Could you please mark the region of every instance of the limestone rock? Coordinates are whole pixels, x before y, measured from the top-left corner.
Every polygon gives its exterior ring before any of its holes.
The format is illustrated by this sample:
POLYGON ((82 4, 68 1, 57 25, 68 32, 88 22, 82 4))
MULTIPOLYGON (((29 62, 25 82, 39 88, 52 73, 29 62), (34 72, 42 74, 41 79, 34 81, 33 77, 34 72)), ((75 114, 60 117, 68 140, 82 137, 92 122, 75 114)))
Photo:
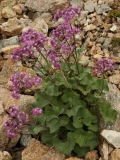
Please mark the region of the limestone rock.
POLYGON ((34 96, 25 95, 21 95, 20 99, 18 100, 15 99, 11 97, 10 98, 7 103, 5 107, 5 110, 8 111, 11 106, 15 105, 19 105, 21 110, 26 111, 24 112, 29 113, 30 109, 31 111, 31 105, 29 104, 35 101, 34 96))
POLYGON ((115 148, 120 148, 120 132, 119 132, 112 130, 103 130, 101 133, 102 136, 106 139, 108 143, 112 144, 115 148))
POLYGON ((120 160, 120 149, 116 149, 113 151, 112 152, 110 156, 110 160, 120 160))
POLYGON ((96 26, 92 24, 86 26, 82 29, 86 32, 89 31, 96 29, 96 26))
POLYGON ((0 114, 1 116, 4 112, 3 102, 0 100, 0 114))
POLYGON ((3 47, 1 48, 13 45, 18 45, 19 44, 19 40, 18 36, 14 36, 10 38, 4 40, 3 47))
POLYGON ((2 9, 1 13, 3 18, 12 18, 16 16, 16 14, 10 7, 6 7, 2 9))
POLYGON ((84 10, 90 12, 94 12, 95 7, 96 3, 94 3, 91 1, 87 1, 84 5, 84 10))
POLYGON ((41 142, 34 139, 32 139, 29 144, 27 148, 23 150, 22 155, 22 160, 28 160, 26 159, 33 160, 65 160, 65 156, 61 154, 57 151, 54 149, 48 147, 42 144, 41 142))
MULTIPOLYGON (((13 62, 9 59, 4 63, 4 65, 1 72, 0 73, 0 84, 5 84, 9 82, 9 79, 11 75, 16 73, 25 72, 29 74, 30 75, 35 75, 35 71, 29 68, 23 67, 20 61, 19 61, 15 63, 13 62)), ((5 87, 7 87, 6 85, 5 87)))
POLYGON ((10 19, 6 22, 1 25, 0 26, 0 32, 4 37, 9 36, 13 36, 20 35, 22 32, 22 28, 18 23, 17 18, 12 18, 14 19, 10 19))
POLYGON ((48 26, 44 19, 42 18, 37 18, 31 23, 30 27, 39 32, 41 32, 45 34, 49 33, 48 32, 48 26))
POLYGON ((48 11, 50 8, 53 12, 54 11, 59 8, 60 10, 62 5, 63 9, 65 7, 67 3, 66 4, 67 0, 38 0, 30 1, 32 0, 27 0, 27 3, 26 1, 25 6, 32 10, 40 12, 40 13, 48 11))
POLYGON ((27 148, 23 150, 22 155, 22 160, 28 160, 26 159, 33 160, 40 160, 42 156, 46 154, 48 152, 49 148, 50 147, 45 146, 40 142, 36 140, 33 138, 30 142, 27 148))
POLYGON ((105 140, 99 145, 99 151, 102 159, 104 160, 108 160, 109 153, 109 149, 108 144, 105 140))
POLYGON ((98 159, 98 155, 97 150, 93 150, 89 152, 88 152, 85 157, 85 160, 97 160, 98 159))
POLYGON ((8 115, 4 112, 0 115, 0 150, 3 151, 5 150, 8 143, 9 139, 7 135, 6 131, 4 127, 4 121, 8 119, 8 115))
MULTIPOLYGON (((79 8, 82 9, 83 9, 84 5, 84 2, 81 0, 71 0, 70 4, 73 6, 81 7, 79 8)), ((83 14, 83 11, 82 12, 83 14)))
POLYGON ((22 14, 22 10, 19 5, 15 5, 13 8, 14 11, 18 14, 22 14))
POLYGON ((120 74, 116 74, 109 77, 109 82, 117 85, 118 84, 120 84, 120 74))
POLYGON ((64 160, 83 160, 83 159, 75 157, 71 157, 66 159, 64 160))
POLYGON ((0 87, 0 102, 1 100, 3 105, 5 108, 5 106, 9 99, 11 95, 11 92, 8 90, 0 87))
POLYGON ((2 151, 4 152, 0 151, 0 160, 12 160, 12 156, 6 151, 2 151))
POLYGON ((2 52, 6 54, 10 54, 14 51, 13 50, 20 47, 20 45, 10 45, 12 46, 8 46, 1 49, 0 52, 2 52))
POLYGON ((103 4, 99 6, 96 6, 96 10, 97 14, 103 14, 103 13, 108 11, 112 9, 106 4, 103 4))

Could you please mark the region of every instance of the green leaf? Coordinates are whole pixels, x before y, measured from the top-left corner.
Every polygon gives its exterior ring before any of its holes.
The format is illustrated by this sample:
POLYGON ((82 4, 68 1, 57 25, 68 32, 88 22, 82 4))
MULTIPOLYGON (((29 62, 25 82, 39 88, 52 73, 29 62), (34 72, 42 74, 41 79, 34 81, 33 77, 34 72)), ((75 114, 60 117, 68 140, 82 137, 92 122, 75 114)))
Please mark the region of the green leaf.
POLYGON ((53 139, 57 136, 58 132, 59 131, 53 132, 55 133, 50 133, 50 131, 48 130, 46 131, 44 131, 41 137, 41 140, 45 143, 50 145, 53 146, 53 139))
POLYGON ((77 155, 77 157, 81 157, 86 155, 87 151, 88 153, 90 149, 88 148, 90 147, 80 147, 77 143, 74 148, 74 151, 77 155))
POLYGON ((93 139, 94 135, 93 136, 93 132, 89 131, 84 131, 84 130, 80 128, 81 129, 76 129, 76 131, 74 133, 74 137, 76 141, 76 143, 80 145, 80 147, 82 147, 86 146, 86 143, 92 139, 93 139))
POLYGON ((99 138, 94 135, 94 138, 86 143, 87 148, 89 145, 90 149, 91 150, 92 150, 99 145, 100 141, 101 140, 97 139, 99 138))
MULTIPOLYGON (((34 97, 35 97, 36 101, 32 103, 32 104, 34 107, 39 107, 42 108, 48 104, 49 104, 49 100, 45 98, 46 97, 49 98, 49 96, 45 95, 45 94, 41 93, 41 95, 39 93, 35 93, 34 97), (43 96, 40 96, 43 95, 43 96), (46 96, 44 97, 44 96, 46 96)), ((51 98, 50 99, 51 99, 51 98)))
POLYGON ((87 128, 90 130, 96 132, 98 131, 98 125, 96 124, 92 124, 87 128))
POLYGON ((50 129, 50 133, 56 132, 60 127, 66 125, 69 121, 69 120, 68 116, 63 115, 63 116, 56 118, 51 119, 50 121, 46 122, 47 127, 51 128, 50 129))
POLYGON ((62 101, 65 102, 71 102, 75 103, 76 100, 79 100, 80 95, 75 92, 65 92, 62 96, 62 101))
POLYGON ((30 126, 30 130, 32 131, 32 134, 37 134, 45 129, 44 127, 35 125, 34 126, 30 126))
POLYGON ((99 108, 98 108, 102 116, 104 121, 106 122, 113 121, 115 122, 117 117, 117 111, 113 109, 112 108, 110 103, 108 102, 99 102, 98 106, 99 104, 99 108))
POLYGON ((54 146, 59 150, 61 150, 59 151, 63 154, 70 154, 72 150, 73 150, 75 145, 75 141, 73 133, 69 132, 67 135, 67 140, 64 142, 63 142, 57 138, 54 138, 53 143, 54 146))
POLYGON ((83 124, 82 119, 80 116, 77 115, 73 117, 73 126, 76 128, 82 128, 83 124))
POLYGON ((55 85, 49 85, 51 86, 47 86, 46 90, 46 94, 50 95, 51 96, 59 96, 62 92, 59 91, 58 87, 53 86, 55 85))

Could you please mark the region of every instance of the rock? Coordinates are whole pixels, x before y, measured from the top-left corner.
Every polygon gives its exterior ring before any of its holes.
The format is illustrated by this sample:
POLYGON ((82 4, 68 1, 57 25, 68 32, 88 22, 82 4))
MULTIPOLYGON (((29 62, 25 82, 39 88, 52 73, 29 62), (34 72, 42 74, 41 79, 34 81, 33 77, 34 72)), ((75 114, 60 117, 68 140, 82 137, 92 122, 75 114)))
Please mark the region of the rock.
POLYGON ((28 160, 26 159, 33 160, 40 160, 44 154, 45 155, 48 151, 49 149, 50 148, 44 145, 40 142, 37 140, 33 138, 30 142, 27 148, 23 150, 22 155, 22 160, 28 160))
POLYGON ((120 18, 118 16, 117 19, 118 24, 120 24, 120 18))
POLYGON ((88 152, 85 157, 85 160, 97 160, 98 159, 98 155, 97 150, 93 150, 89 152, 88 152))
POLYGON ((2 151, 4 152, 0 151, 0 160, 12 160, 12 156, 6 151, 2 151))
POLYGON ((45 34, 49 33, 48 32, 48 26, 44 19, 40 18, 36 18, 31 24, 30 27, 39 32, 41 32, 45 34))
POLYGON ((66 159, 64 160, 83 160, 83 159, 75 157, 71 157, 66 159))
POLYGON ((32 138, 33 137, 29 134, 23 134, 20 139, 20 144, 23 146, 27 147, 29 145, 30 141, 32 138))
POLYGON ((5 150, 8 143, 9 139, 7 135, 6 131, 4 127, 4 121, 8 119, 8 115, 4 112, 0 115, 0 150, 3 151, 5 150))
POLYGON ((9 36, 13 36, 20 35, 22 32, 22 28, 18 23, 17 18, 12 18, 14 19, 10 19, 6 22, 1 25, 0 26, 0 32, 3 36, 4 37, 9 36))
POLYGON ((18 142, 20 138, 20 133, 17 133, 15 138, 10 138, 6 147, 7 149, 11 149, 12 147, 16 146, 16 145, 18 142))
POLYGON ((55 10, 59 8, 60 9, 64 9, 62 8, 66 7, 66 5, 68 1, 69 0, 46 0, 48 1, 44 0, 38 0, 30 1, 32 0, 27 0, 27 3, 26 1, 25 6, 29 8, 31 10, 37 11, 41 13, 44 12, 48 11, 50 8, 50 10, 55 12, 55 10))
MULTIPOLYGON (((84 5, 84 2, 81 0, 71 0, 70 5, 80 7, 78 8, 83 9, 84 5)), ((83 14, 83 11, 82 12, 83 14)))
POLYGON ((19 100, 13 99, 15 98, 10 97, 5 107, 5 110, 8 111, 11 106, 15 105, 19 105, 21 110, 22 110, 27 113, 29 113, 30 109, 31 111, 31 105, 29 104, 35 101, 34 96, 25 95, 21 95, 20 99, 19 100))
POLYGON ((51 13, 44 13, 39 17, 43 19, 44 19, 47 24, 50 24, 52 20, 53 17, 51 13))
POLYGON ((95 25, 91 24, 86 26, 82 29, 85 31, 85 32, 93 30, 97 28, 95 25))
POLYGON ((0 100, 0 114, 1 116, 4 112, 3 102, 0 100))
POLYGON ((117 74, 110 76, 109 78, 109 82, 117 85, 118 84, 120 83, 120 74, 115 75, 117 74))
POLYGON ((104 160, 108 160, 109 152, 108 148, 109 150, 108 145, 108 143, 104 140, 99 146, 99 151, 102 159, 104 160))
POLYGON ((1 48, 13 45, 18 45, 19 43, 19 37, 17 36, 13 36, 13 37, 6 39, 5 39, 3 44, 5 45, 1 48))
POLYGON ((0 87, 0 102, 1 100, 3 105, 5 108, 5 106, 9 99, 11 95, 11 92, 8 90, 0 87))
POLYGON ((20 45, 10 45, 12 46, 8 46, 1 49, 0 52, 7 54, 11 54, 12 53, 14 49, 19 48, 20 48, 20 45))
POLYGON ((89 1, 85 3, 84 6, 84 10, 90 12, 88 13, 93 12, 94 12, 95 7, 96 3, 91 2, 93 1, 89 1))
POLYGON ((97 14, 104 14, 102 13, 107 12, 112 9, 106 4, 101 4, 103 5, 98 6, 100 5, 96 6, 96 10, 97 14))
POLYGON ((116 149, 113 151, 112 152, 110 155, 110 160, 120 160, 120 149, 116 149))
POLYGON ((104 48, 108 48, 112 41, 112 39, 110 38, 106 38, 102 47, 104 50, 104 48))
POLYGON ((13 8, 14 11, 18 14, 22 14, 22 10, 19 5, 15 5, 13 8))
POLYGON ((12 18, 16 16, 16 14, 10 7, 6 7, 2 9, 1 14, 3 18, 12 18))
POLYGON ((57 151, 54 149, 48 147, 44 145, 39 141, 38 141, 33 138, 30 142, 27 148, 23 150, 22 155, 22 160, 28 160, 26 159, 33 160, 65 160, 65 156, 61 154, 57 151))
MULTIPOLYGON (((3 66, 2 71, 0 73, 0 83, 1 85, 5 84, 9 82, 9 79, 11 75, 16 73, 25 72, 29 74, 30 75, 35 75, 35 71, 29 68, 23 67, 20 61, 19 61, 15 63, 13 62, 9 59, 6 61, 5 62, 3 66)), ((7 88, 5 87, 9 87, 5 85, 4 87, 7 88)))
POLYGON ((119 132, 112 130, 103 130, 101 133, 102 137, 104 137, 107 141, 109 143, 115 147, 116 148, 120 148, 120 132, 119 132))

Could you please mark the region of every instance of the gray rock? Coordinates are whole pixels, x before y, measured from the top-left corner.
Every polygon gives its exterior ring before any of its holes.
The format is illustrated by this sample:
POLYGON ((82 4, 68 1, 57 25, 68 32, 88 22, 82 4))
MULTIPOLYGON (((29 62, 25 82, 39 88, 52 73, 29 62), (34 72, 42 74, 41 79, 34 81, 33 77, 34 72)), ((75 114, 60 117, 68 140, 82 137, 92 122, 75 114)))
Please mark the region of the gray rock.
POLYGON ((84 5, 84 2, 81 0, 73 0, 69 3, 73 6, 77 6, 81 8, 79 9, 83 9, 84 5))
POLYGON ((120 18, 118 16, 117 19, 117 21, 120 25, 120 18))
POLYGON ((84 6, 84 10, 90 12, 94 12, 95 7, 96 3, 91 2, 93 1, 90 1, 86 2, 84 6))
POLYGON ((20 139, 20 144, 23 146, 27 147, 29 145, 30 141, 32 138, 33 137, 29 134, 23 134, 20 139))
POLYGON ((102 136, 106 139, 108 143, 112 144, 115 148, 120 148, 120 132, 115 131, 111 130, 103 130, 101 133, 102 136))
POLYGON ((110 38, 106 38, 102 47, 103 49, 108 48, 111 43, 112 39, 110 38))
POLYGON ((96 10, 97 14, 102 14, 112 9, 106 4, 102 4, 101 6, 96 6, 96 10))
POLYGON ((10 46, 13 45, 19 44, 19 37, 18 36, 14 36, 8 39, 5 39, 4 42, 4 47, 10 46))

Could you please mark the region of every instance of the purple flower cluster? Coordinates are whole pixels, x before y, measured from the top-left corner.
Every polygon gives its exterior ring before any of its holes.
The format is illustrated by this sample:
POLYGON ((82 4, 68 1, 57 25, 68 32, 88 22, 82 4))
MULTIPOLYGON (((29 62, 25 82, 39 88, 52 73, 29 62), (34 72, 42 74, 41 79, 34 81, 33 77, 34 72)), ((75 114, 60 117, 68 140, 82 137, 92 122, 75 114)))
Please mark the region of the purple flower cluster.
POLYGON ((63 23, 56 28, 56 29, 52 31, 52 38, 55 39, 57 38, 62 41, 62 40, 67 39, 65 40, 69 40, 73 39, 73 35, 74 35, 80 32, 80 31, 77 27, 73 26, 71 26, 71 24, 67 22, 65 22, 63 23))
POLYGON ((31 112, 34 116, 38 116, 38 115, 42 114, 42 109, 37 107, 35 108, 33 108, 31 112))
POLYGON ((98 60, 96 67, 94 69, 95 74, 99 75, 100 74, 103 72, 106 72, 108 70, 113 70, 114 68, 114 64, 113 60, 112 60, 105 58, 100 58, 102 59, 98 60))
POLYGON ((24 89, 28 89, 32 87, 32 86, 36 86, 42 83, 42 79, 38 76, 36 76, 32 77, 23 72, 22 72, 20 73, 19 73, 12 75, 10 79, 12 82, 12 84, 10 86, 12 90, 12 97, 16 99, 19 99, 20 97, 20 92, 24 90, 24 89))
POLYGON ((45 43, 49 40, 41 33, 39 33, 30 28, 31 29, 29 29, 25 32, 24 32, 20 38, 20 41, 24 44, 21 47, 14 50, 11 56, 11 59, 14 61, 21 60, 21 59, 26 57, 28 56, 32 58, 34 57, 33 47, 34 48, 36 48, 39 52, 43 46, 44 48, 45 43))
POLYGON ((8 137, 13 138, 17 137, 16 136, 16 132, 25 124, 29 122, 29 118, 28 114, 27 114, 23 111, 20 110, 20 106, 14 105, 16 106, 12 106, 9 110, 10 118, 4 122, 4 126, 7 132, 8 137))
POLYGON ((64 10, 58 10, 54 16, 54 21, 56 21, 61 17, 67 22, 68 22, 74 18, 77 13, 80 17, 81 13, 80 8, 76 7, 72 7, 71 5, 71 7, 63 9, 64 10))

